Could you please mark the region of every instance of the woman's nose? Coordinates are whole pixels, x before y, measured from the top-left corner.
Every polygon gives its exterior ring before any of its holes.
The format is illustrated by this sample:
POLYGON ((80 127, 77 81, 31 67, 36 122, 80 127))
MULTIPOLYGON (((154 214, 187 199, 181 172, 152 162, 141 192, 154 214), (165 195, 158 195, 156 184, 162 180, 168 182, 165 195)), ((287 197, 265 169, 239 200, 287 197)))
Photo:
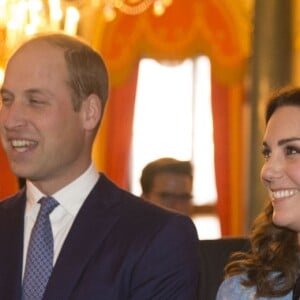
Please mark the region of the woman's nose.
POLYGON ((269 182, 273 180, 281 178, 281 177, 283 173, 283 168, 282 161, 278 158, 274 157, 270 157, 263 165, 261 171, 261 179, 264 181, 269 182))

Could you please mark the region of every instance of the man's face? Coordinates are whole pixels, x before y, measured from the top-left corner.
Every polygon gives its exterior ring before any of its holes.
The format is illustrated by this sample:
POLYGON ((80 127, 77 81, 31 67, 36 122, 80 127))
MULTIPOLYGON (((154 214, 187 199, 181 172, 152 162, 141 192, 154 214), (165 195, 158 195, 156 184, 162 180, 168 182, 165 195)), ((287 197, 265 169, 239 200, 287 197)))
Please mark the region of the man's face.
POLYGON ((83 123, 82 111, 74 112, 71 97, 71 91, 67 83, 68 75, 62 50, 51 46, 44 42, 35 42, 24 47, 15 54, 8 64, 1 92, 0 129, 3 146, 8 156, 12 170, 18 177, 25 177, 29 179, 45 192, 51 193, 70 181, 86 168, 90 160, 83 123))
POLYGON ((191 213, 192 203, 191 199, 192 197, 192 179, 188 175, 178 174, 169 172, 165 172, 159 174, 155 176, 153 182, 153 186, 149 194, 143 196, 150 201, 165 207, 170 208, 188 215, 191 213))

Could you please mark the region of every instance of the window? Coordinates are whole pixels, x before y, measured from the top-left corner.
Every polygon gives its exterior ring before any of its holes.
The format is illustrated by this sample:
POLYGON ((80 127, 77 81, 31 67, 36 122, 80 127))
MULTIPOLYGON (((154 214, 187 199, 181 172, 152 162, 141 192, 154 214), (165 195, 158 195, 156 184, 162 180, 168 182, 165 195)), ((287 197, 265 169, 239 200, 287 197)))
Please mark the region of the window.
MULTIPOLYGON (((214 154, 212 119, 210 97, 210 63, 207 57, 202 56, 193 60, 189 59, 180 64, 174 65, 163 65, 151 59, 143 59, 140 63, 137 90, 133 133, 132 156, 131 190, 134 194, 141 195, 141 189, 139 181, 142 169, 148 162, 161 157, 168 156, 183 160, 192 160, 194 167, 194 204, 201 212, 201 206, 206 205, 214 206, 217 198, 215 183, 213 152, 214 154)), ((200 238, 215 238, 220 236, 220 232, 218 218, 209 214, 197 214, 193 218, 198 229, 200 238)))

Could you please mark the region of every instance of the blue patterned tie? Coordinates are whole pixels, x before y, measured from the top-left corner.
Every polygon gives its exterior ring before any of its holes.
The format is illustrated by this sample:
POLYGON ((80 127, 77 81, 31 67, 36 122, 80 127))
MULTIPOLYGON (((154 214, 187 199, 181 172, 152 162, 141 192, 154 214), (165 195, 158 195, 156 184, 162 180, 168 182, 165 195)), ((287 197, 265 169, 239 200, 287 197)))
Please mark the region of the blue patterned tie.
POLYGON ((43 296, 45 289, 53 267, 53 237, 49 215, 58 204, 56 200, 50 197, 40 199, 41 207, 38 216, 32 231, 27 253, 26 264, 23 282, 23 300, 41 300, 43 296))

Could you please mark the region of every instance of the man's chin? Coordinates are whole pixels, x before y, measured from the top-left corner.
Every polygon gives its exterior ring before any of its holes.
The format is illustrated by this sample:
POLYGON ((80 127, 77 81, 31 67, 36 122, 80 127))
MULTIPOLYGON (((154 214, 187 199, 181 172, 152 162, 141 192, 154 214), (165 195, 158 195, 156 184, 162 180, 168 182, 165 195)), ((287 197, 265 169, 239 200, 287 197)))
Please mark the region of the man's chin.
POLYGON ((30 172, 29 172, 25 170, 20 168, 16 168, 15 166, 11 166, 12 173, 17 177, 20 178, 28 178, 32 177, 30 176, 30 172))

